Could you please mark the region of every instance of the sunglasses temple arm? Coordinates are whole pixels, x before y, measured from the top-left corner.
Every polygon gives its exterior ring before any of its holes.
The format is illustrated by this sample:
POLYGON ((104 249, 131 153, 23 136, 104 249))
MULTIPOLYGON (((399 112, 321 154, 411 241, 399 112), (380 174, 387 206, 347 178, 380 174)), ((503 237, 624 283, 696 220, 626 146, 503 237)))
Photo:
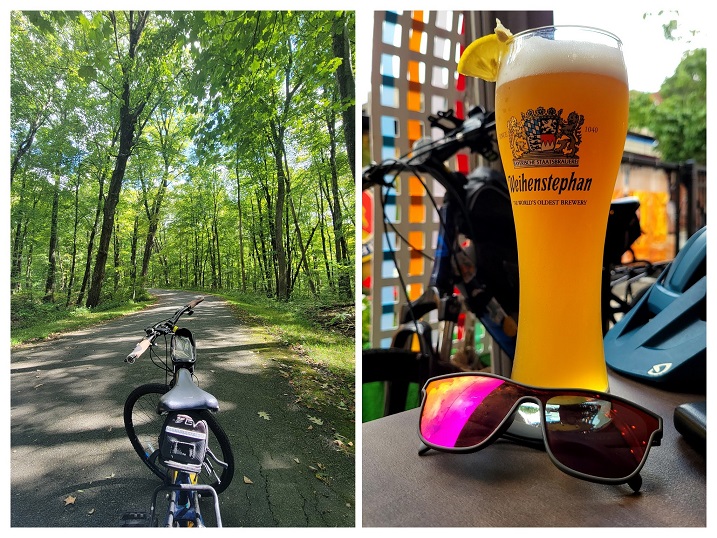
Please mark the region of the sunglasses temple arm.
POLYGON ((642 484, 642 479, 639 473, 626 482, 632 489, 635 493, 639 492, 640 489, 642 484))
POLYGON ((418 451, 418 455, 421 456, 425 455, 425 454, 432 449, 428 446, 422 442, 420 442, 418 451))

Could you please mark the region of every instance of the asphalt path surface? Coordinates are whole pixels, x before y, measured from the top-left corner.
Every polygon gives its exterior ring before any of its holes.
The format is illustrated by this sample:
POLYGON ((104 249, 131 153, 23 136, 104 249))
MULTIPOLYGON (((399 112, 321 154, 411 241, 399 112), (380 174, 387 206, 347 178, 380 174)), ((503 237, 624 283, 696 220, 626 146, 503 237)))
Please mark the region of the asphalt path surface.
MULTIPOLYGON (((161 483, 136 456, 125 434, 122 413, 125 398, 139 384, 164 381, 164 373, 151 364, 146 354, 131 365, 122 362, 142 336, 144 327, 166 318, 197 295, 191 293, 153 290, 159 301, 150 308, 101 325, 11 349, 11 527, 118 527, 124 513, 149 511, 153 489, 161 483)), ((241 327, 224 301, 208 295, 191 316, 184 316, 179 323, 193 331, 197 345, 197 375, 200 387, 214 394, 221 404, 217 419, 228 435, 234 452, 236 469, 232 484, 220 495, 221 515, 224 527, 355 527, 355 458, 335 448, 329 423, 313 410, 301 407, 286 377, 281 375, 280 358, 290 352, 277 338, 259 327, 241 327)), ((203 512, 212 524, 210 501, 203 500, 203 512)))

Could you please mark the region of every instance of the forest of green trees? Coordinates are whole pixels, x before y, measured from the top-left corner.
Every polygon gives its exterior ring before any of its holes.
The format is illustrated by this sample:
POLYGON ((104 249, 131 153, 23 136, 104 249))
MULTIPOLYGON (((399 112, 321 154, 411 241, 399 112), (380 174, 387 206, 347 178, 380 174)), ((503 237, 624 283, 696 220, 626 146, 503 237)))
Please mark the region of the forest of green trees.
POLYGON ((299 296, 330 302, 353 302, 355 225, 354 166, 354 15, 349 12, 199 12, 17 12, 11 12, 11 223, 10 258, 11 294, 57 304, 95 307, 104 303, 141 297, 152 286, 260 293, 283 301, 299 296))

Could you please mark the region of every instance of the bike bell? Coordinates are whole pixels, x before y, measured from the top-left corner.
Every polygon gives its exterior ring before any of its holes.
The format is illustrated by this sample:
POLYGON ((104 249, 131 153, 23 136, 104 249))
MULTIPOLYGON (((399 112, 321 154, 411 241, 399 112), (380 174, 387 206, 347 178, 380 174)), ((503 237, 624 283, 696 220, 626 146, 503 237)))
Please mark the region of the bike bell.
POLYGON ((664 388, 687 391, 703 391, 706 385, 706 226, 694 234, 636 305, 607 332, 604 339, 605 358, 608 366, 621 374, 657 384, 664 388))

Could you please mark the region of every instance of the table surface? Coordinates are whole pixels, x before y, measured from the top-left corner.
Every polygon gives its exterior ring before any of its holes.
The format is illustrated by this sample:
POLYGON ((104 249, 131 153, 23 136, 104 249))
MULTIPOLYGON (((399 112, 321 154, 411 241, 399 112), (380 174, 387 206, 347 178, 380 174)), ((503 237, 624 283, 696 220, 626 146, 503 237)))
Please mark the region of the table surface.
POLYGON ((643 482, 641 490, 635 494, 628 485, 606 485, 593 483, 571 477, 554 466, 544 451, 500 441, 480 451, 468 454, 452 454, 430 451, 424 456, 418 456, 418 408, 362 424, 362 523, 364 527, 611 527, 635 526, 648 527, 706 527, 706 456, 690 446, 675 428, 673 418, 675 407, 686 402, 705 401, 706 395, 669 392, 646 385, 610 372, 610 392, 640 404, 662 416, 664 433, 661 445, 653 447, 641 472, 643 482))

